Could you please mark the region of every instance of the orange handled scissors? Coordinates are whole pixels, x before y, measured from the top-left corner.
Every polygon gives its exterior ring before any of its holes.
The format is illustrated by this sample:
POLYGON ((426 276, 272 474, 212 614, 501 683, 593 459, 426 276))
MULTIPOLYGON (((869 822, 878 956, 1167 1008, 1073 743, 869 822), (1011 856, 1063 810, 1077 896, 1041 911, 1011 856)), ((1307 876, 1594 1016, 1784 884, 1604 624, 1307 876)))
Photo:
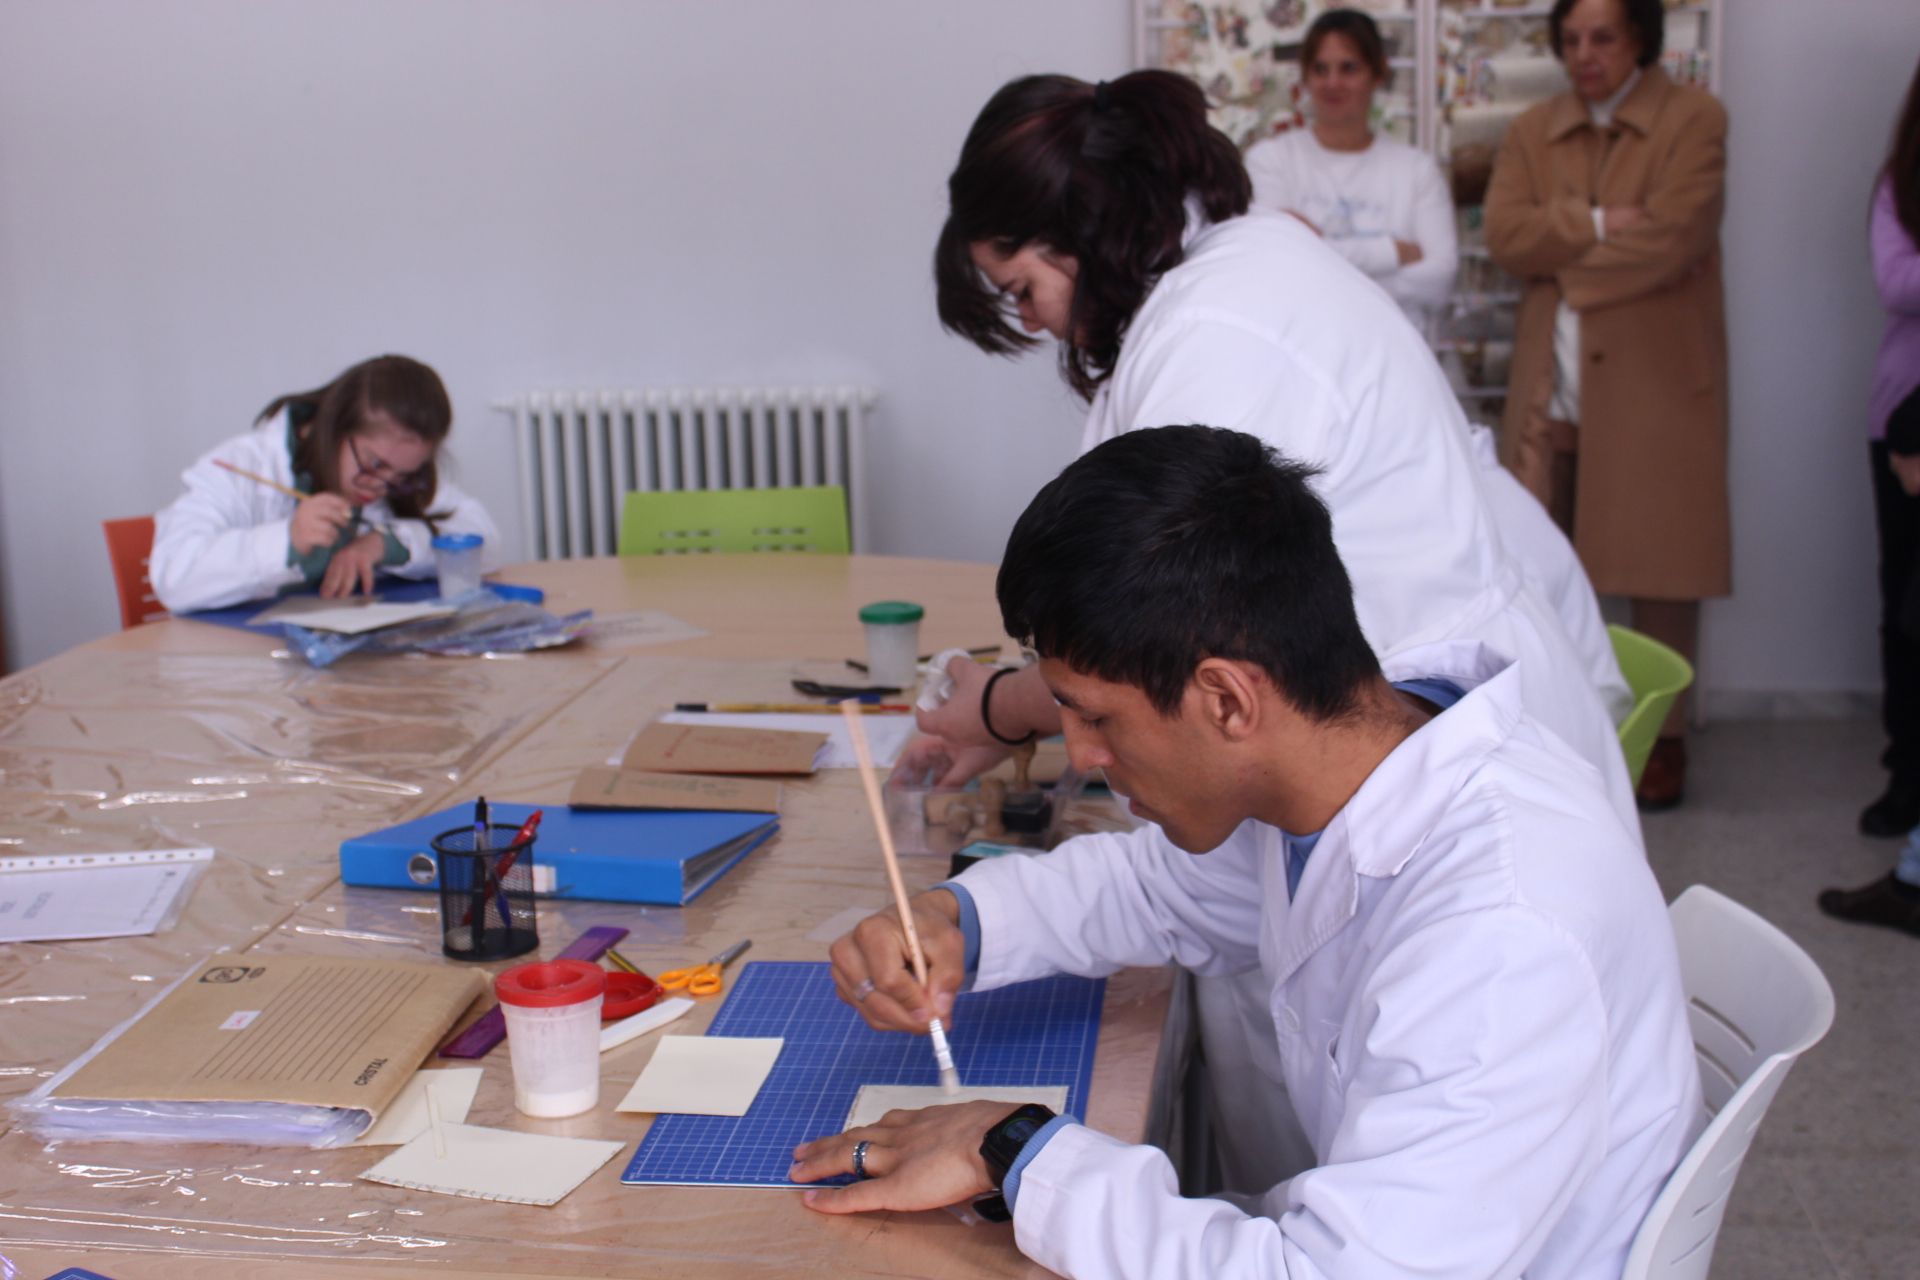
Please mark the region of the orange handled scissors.
POLYGON ((683 991, 697 997, 715 995, 723 989, 722 972, 726 966, 751 947, 751 939, 742 941, 714 956, 706 963, 661 974, 658 980, 662 988, 670 992, 683 991))

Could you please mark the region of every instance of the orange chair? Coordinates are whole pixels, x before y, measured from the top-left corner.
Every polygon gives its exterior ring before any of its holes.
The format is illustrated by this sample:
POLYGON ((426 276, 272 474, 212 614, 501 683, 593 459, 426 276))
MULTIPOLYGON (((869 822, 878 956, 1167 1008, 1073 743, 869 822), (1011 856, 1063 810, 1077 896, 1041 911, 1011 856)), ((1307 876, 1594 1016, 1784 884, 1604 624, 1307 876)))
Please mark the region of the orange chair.
POLYGON ((147 622, 167 618, 167 611, 154 596, 149 577, 149 560, 154 537, 155 523, 152 515, 103 521, 119 602, 123 629, 130 629, 147 622))

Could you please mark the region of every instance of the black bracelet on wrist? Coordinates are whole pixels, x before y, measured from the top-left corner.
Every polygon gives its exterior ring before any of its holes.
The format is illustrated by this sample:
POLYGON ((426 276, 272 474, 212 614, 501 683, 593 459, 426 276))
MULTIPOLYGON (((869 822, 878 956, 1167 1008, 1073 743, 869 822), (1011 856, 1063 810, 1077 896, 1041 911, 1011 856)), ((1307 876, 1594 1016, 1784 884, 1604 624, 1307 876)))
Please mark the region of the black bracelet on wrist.
POLYGON ((983 725, 990 736, 997 741, 1005 745, 1016 747, 1025 745, 1035 739, 1038 734, 1034 731, 1030 731, 1024 736, 1018 739, 1005 737, 993 728, 989 711, 991 695, 995 685, 1001 678, 1012 674, 1021 668, 1002 667, 995 670, 984 685, 981 701, 981 717, 983 725))

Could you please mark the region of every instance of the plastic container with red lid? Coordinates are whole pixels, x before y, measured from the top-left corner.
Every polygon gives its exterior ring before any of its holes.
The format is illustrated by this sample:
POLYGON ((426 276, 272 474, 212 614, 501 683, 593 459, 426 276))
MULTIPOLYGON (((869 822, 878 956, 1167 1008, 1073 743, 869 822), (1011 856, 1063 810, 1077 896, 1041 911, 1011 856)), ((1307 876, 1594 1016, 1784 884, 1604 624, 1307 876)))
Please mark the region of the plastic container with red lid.
POLYGON ((525 1114, 541 1117, 573 1116, 596 1106, 599 1093, 599 1027, 608 974, 599 966, 576 960, 567 959, 518 965, 495 978, 495 992, 505 1017, 517 1108, 525 1114))

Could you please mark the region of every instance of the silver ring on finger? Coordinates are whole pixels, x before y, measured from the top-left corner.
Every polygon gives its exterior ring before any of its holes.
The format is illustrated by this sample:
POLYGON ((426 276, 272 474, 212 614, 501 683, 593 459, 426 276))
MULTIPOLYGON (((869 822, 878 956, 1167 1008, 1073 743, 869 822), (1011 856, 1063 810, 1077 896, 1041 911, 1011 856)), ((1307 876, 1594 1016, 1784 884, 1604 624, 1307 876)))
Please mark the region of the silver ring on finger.
POLYGON ((861 980, 853 989, 851 994, 855 1003, 861 1003, 875 991, 875 984, 870 976, 861 980))
POLYGON ((852 1170, 855 1177, 862 1180, 868 1179, 871 1175, 866 1171, 866 1156, 871 1144, 871 1140, 862 1140, 854 1146, 852 1156, 852 1170))

